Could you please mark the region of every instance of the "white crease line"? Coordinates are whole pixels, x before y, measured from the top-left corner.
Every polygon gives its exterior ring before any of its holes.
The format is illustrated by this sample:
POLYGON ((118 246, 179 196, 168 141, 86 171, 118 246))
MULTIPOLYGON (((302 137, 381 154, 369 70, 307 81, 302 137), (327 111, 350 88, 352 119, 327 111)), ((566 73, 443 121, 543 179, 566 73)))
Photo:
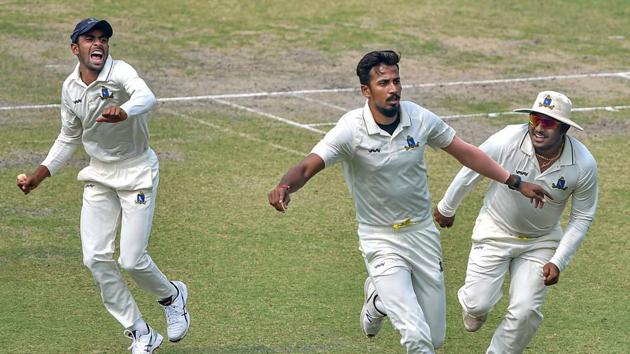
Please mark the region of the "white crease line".
MULTIPOLYGON (((534 81, 561 80, 598 77, 618 77, 624 75, 630 75, 630 72, 616 72, 612 73, 573 74, 567 75, 561 75, 530 77, 521 78, 501 79, 477 80, 463 81, 441 82, 419 84, 403 85, 403 88, 415 88, 428 87, 451 86, 476 85, 498 84, 505 83, 534 81)), ((359 88, 338 88, 334 89, 320 89, 287 91, 263 92, 251 93, 233 94, 213 95, 186 97, 176 97, 159 99, 164 102, 173 101, 183 101, 192 100, 241 98, 264 97, 283 95, 294 95, 324 93, 352 92, 359 91, 359 88)))
POLYGON ((621 110, 628 109, 630 109, 630 105, 626 105, 622 106, 611 106, 597 107, 593 107, 577 108, 572 110, 572 111, 583 112, 594 111, 603 110, 611 112, 617 112, 621 110))
POLYGON ((44 104, 42 105, 33 105, 13 106, 8 106, 0 107, 0 111, 19 110, 34 109, 55 108, 59 108, 61 104, 44 104))
MULTIPOLYGON (((438 115, 442 120, 457 119, 466 118, 485 117, 494 118, 499 116, 516 115, 523 114, 517 112, 509 111, 504 112, 476 113, 469 114, 465 114, 447 115, 442 116, 438 115)), ((630 105, 622 105, 618 106, 609 106, 591 107, 573 108, 572 111, 575 112, 580 112, 603 111, 616 112, 626 109, 630 109, 630 105)), ((316 126, 332 126, 336 125, 336 122, 325 122, 323 123, 317 123, 309 124, 307 125, 313 127, 316 126)))
POLYGON ((619 72, 615 73, 604 73, 582 74, 565 75, 545 76, 521 78, 503 79, 478 80, 470 81, 459 81, 436 83, 417 84, 407 85, 403 85, 403 88, 437 87, 440 86, 453 86, 476 85, 496 84, 505 83, 537 81, 558 80, 562 80, 597 77, 616 77, 630 74, 630 72, 619 72))
POLYGON ((294 94, 293 96, 304 100, 322 105, 328 107, 329 107, 340 111, 347 112, 351 109, 349 109, 339 106, 320 100, 304 96, 301 94, 294 94))
POLYGON ((309 124, 307 125, 313 127, 324 126, 329 126, 333 125, 333 126, 337 124, 337 122, 323 122, 321 123, 315 123, 309 124))
POLYGON ((249 98, 256 97, 265 97, 287 95, 310 94, 348 92, 359 91, 359 88, 339 88, 335 89, 311 89, 307 90, 264 92, 244 93, 232 94, 210 95, 183 97, 175 97, 158 99, 163 102, 178 101, 198 100, 217 99, 249 98))
MULTIPOLYGON (((440 116, 443 120, 451 119, 455 119, 477 117, 486 117, 493 118, 499 116, 511 115, 515 115, 522 114, 517 112, 508 111, 506 112, 500 112, 482 113, 468 114, 454 115, 440 116)), ((599 111, 603 110, 611 112, 617 112, 626 109, 630 109, 630 105, 625 105, 621 106, 609 106, 591 107, 573 108, 572 111, 575 112, 584 112, 599 111)))
POLYGON ((198 123, 212 128, 226 133, 235 134, 241 137, 254 142, 266 144, 273 147, 295 155, 301 156, 305 156, 305 154, 301 152, 279 145, 270 142, 265 140, 260 139, 244 133, 239 132, 226 128, 210 123, 201 119, 197 118, 181 113, 167 109, 166 110, 162 109, 161 112, 167 112, 174 115, 179 116, 186 119, 192 120, 198 123))
MULTIPOLYGON (((480 85, 533 81, 560 80, 597 77, 615 77, 630 78, 630 72, 618 72, 614 73, 601 73, 583 74, 561 75, 520 78, 481 80, 442 82, 419 84, 403 85, 404 88, 437 87, 442 86, 475 85, 480 85)), ((157 99, 161 102, 196 101, 199 100, 213 100, 237 98, 266 97, 284 95, 292 95, 326 93, 351 92, 359 91, 359 88, 338 88, 334 89, 317 89, 305 90, 264 92, 216 95, 190 96, 162 98, 157 99)), ((48 108, 59 107, 59 104, 49 104, 47 105, 33 105, 0 107, 0 111, 7 110, 27 109, 48 108)))
POLYGON ((244 106, 236 104, 226 101, 218 99, 211 99, 214 101, 228 106, 234 108, 247 111, 256 114, 261 115, 265 117, 280 121, 284 123, 314 132, 321 134, 325 134, 325 132, 315 128, 313 128, 307 125, 303 124, 284 118, 267 113, 254 109, 244 106))

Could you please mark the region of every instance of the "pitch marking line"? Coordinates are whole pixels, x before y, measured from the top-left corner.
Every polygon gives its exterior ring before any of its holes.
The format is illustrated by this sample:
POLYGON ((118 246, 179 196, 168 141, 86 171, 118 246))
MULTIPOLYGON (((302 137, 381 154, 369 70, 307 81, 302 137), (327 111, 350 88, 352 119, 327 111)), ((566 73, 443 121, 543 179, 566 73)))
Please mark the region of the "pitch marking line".
MULTIPOLYGON (((463 81, 442 82, 406 85, 402 86, 406 88, 437 87, 442 86, 475 85, 480 85, 521 82, 534 81, 557 80, 562 80, 586 78, 601 77, 613 77, 630 78, 630 72, 618 72, 614 73, 602 73, 582 74, 560 75, 519 78, 463 81)), ((319 89, 286 91, 266 92, 231 94, 194 96, 159 98, 158 102, 167 102, 188 101, 239 98, 266 97, 285 95, 299 95, 323 93, 355 92, 360 90, 357 88, 339 88, 335 89, 319 89)), ((44 105, 36 105, 10 106, 0 107, 0 111, 9 110, 28 109, 51 108, 56 108, 60 106, 59 104, 46 104, 44 105)))
POLYGON ((403 88, 437 87, 442 86, 454 86, 479 85, 509 83, 521 82, 538 81, 561 80, 588 78, 599 77, 625 77, 626 75, 630 75, 630 72, 619 72, 615 73, 604 73, 582 74, 560 75, 548 76, 530 77, 522 78, 500 79, 479 80, 467 81, 457 81, 438 83, 415 84, 409 85, 403 85, 403 88))
POLYGON ((190 120, 192 120, 198 123, 229 134, 235 134, 245 139, 259 143, 265 144, 292 154, 303 157, 304 153, 276 144, 270 142, 266 140, 260 139, 250 135, 219 126, 198 118, 193 117, 170 109, 161 109, 161 111, 190 120))
POLYGON ((13 106, 6 106, 0 107, 0 111, 20 110, 37 109, 55 108, 59 108, 61 104, 44 104, 42 105, 33 105, 13 106))
POLYGON ((304 129, 322 134, 325 134, 325 132, 315 128, 313 128, 307 125, 303 124, 284 118, 277 116, 261 111, 251 108, 233 103, 224 100, 218 99, 212 99, 212 101, 234 108, 247 111, 248 112, 257 114, 269 118, 280 121, 284 123, 298 127, 304 129))
MULTIPOLYGON (((541 76, 533 77, 502 79, 477 80, 463 81, 441 82, 419 84, 403 85, 403 88, 418 88, 448 86, 481 85, 522 82, 535 81, 562 80, 604 77, 624 77, 630 74, 630 72, 616 72, 612 73, 573 74, 565 75, 541 76)), ((261 92, 253 93, 231 94, 182 97, 174 97, 160 99, 165 102, 172 101, 202 100, 207 99, 225 99, 242 98, 265 97, 287 95, 299 95, 323 93, 358 92, 360 88, 337 88, 335 89, 317 89, 289 91, 261 92)))
MULTIPOLYGON (((467 118, 481 117, 485 117, 494 118, 498 116, 515 115, 522 115, 522 113, 508 111, 506 112, 501 112, 479 113, 468 114, 446 115, 442 116, 438 115, 441 119, 445 120, 467 118)), ((621 110, 630 109, 630 105, 623 105, 619 106, 611 106, 591 107, 573 108, 572 111, 575 112, 584 112, 599 111, 618 112, 621 110)), ((336 122, 325 122, 323 123, 317 123, 309 124, 307 125, 313 127, 324 126, 332 126, 336 125, 336 122)))
POLYGON ((339 111, 346 112, 350 111, 351 110, 337 105, 331 104, 327 102, 320 100, 308 97, 301 94, 294 94, 293 96, 304 100, 310 102, 316 103, 320 105, 335 109, 339 111))

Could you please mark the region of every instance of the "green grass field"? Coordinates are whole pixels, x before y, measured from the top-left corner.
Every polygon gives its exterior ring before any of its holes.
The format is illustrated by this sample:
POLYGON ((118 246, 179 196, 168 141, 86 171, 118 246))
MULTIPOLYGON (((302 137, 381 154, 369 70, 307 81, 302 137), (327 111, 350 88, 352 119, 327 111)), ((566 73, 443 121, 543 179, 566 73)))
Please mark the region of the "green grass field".
MULTIPOLYGON (((184 280, 190 288, 191 333, 180 344, 164 343, 162 353, 402 353, 398 335, 388 322, 377 339, 364 339, 358 325, 366 273, 358 248, 354 210, 338 166, 324 171, 294 196, 287 214, 276 213, 267 203, 267 194, 284 172, 310 150, 322 135, 302 127, 326 130, 347 110, 363 104, 359 91, 333 91, 342 88, 359 88, 354 66, 366 51, 390 47, 402 53, 401 72, 403 84, 509 79, 505 82, 406 87, 402 95, 442 115, 486 114, 530 106, 538 90, 551 89, 565 92, 578 108, 630 105, 630 8, 626 0, 537 2, 499 1, 320 1, 192 1, 172 2, 159 0, 80 3, 69 1, 0 1, 0 195, 0 298, 4 299, 0 329, 0 353, 122 353, 129 344, 119 324, 105 311, 88 270, 82 265, 79 231, 82 186, 75 176, 88 159, 81 150, 63 170, 26 197, 15 187, 15 175, 31 171, 42 161, 60 129, 58 108, 21 109, 17 106, 58 104, 61 85, 76 63, 69 50, 69 36, 76 22, 89 15, 107 19, 114 27, 110 53, 132 64, 160 98, 180 98, 162 102, 150 117, 151 145, 161 158, 161 184, 150 249, 151 256, 170 278, 184 280), (237 96, 244 93, 308 90, 329 90, 321 93, 237 96), (183 98, 204 95, 232 95, 224 100, 183 98), (627 73, 623 75, 567 77, 572 74, 627 73), (557 76, 562 78, 520 81, 516 78, 557 76), (275 118, 287 119, 297 124, 286 124, 275 118)), ((550 289, 543 311, 546 318, 526 353, 630 353, 630 289, 628 220, 630 216, 630 156, 630 108, 578 111, 573 117, 587 129, 576 136, 587 145, 598 161, 600 189, 599 212, 580 250, 557 284, 550 289)), ((447 341, 439 353, 483 353, 506 309, 505 297, 479 333, 464 332, 456 292, 464 278, 472 227, 483 196, 483 188, 477 188, 459 209, 456 227, 442 232, 448 303, 447 341)), ((461 117, 448 120, 464 139, 479 143, 506 124, 522 122, 522 116, 502 115, 495 117, 461 117)), ((431 192, 436 203, 459 168, 457 162, 441 151, 427 151, 431 192)), ((129 283, 147 321, 165 335, 164 314, 153 298, 129 283)))

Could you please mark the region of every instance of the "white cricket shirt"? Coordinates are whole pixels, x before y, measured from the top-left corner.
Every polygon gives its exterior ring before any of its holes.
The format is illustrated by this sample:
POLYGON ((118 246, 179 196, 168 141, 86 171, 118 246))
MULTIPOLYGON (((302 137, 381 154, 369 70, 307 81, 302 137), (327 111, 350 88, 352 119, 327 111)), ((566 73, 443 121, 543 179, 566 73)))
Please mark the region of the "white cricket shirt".
POLYGON ((103 162, 111 162, 124 160, 140 155, 148 149, 149 134, 147 120, 147 112, 154 107, 157 101, 153 93, 130 65, 123 61, 114 60, 109 56, 97 79, 88 86, 81 80, 78 63, 73 73, 69 75, 63 83, 61 101, 61 130, 42 165, 46 166, 52 175, 68 160, 78 145, 82 143, 87 154, 93 159, 103 162), (96 123, 97 119, 106 106, 118 105, 129 115, 125 121, 114 123, 96 123))
POLYGON ((400 123, 391 136, 376 124, 367 102, 363 108, 350 111, 341 118, 337 124, 311 151, 321 157, 327 167, 341 161, 346 183, 355 203, 357 220, 361 224, 380 226, 391 226, 398 223, 423 221, 431 218, 431 202, 427 179, 427 170, 423 157, 426 144, 434 148, 444 148, 450 144, 456 132, 433 113, 411 102, 405 101, 401 105, 400 123))
MULTIPOLYGON (((542 174, 528 131, 528 124, 508 126, 492 136, 479 147, 511 173, 519 175, 523 181, 539 184, 552 195, 553 200, 546 200, 543 209, 535 208, 528 198, 524 198, 519 192, 508 189, 506 185, 491 181, 478 220, 484 214, 489 216, 500 232, 494 235, 492 230, 475 228, 472 235, 475 241, 506 236, 536 238, 552 234, 557 235, 558 248, 551 260, 561 270, 568 264, 586 234, 595 214, 597 201, 597 168, 596 161, 585 146, 575 138, 565 135, 564 149, 559 159, 542 174), (561 215, 568 200, 572 200, 570 218, 565 233, 559 232, 561 215)), ((438 204, 439 211, 446 216, 452 216, 468 192, 484 177, 464 166, 447 189, 443 198, 438 204)))

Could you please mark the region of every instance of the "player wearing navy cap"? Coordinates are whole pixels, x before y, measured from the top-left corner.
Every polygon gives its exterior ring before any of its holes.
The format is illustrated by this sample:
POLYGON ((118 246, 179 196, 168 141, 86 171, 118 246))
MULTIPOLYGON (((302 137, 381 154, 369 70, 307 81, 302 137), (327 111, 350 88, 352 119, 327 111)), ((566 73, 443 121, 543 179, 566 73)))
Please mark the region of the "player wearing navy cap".
POLYGON ((190 319, 186 306, 188 293, 186 285, 179 281, 169 281, 147 253, 159 181, 159 164, 157 156, 148 143, 148 113, 156 104, 156 98, 144 81, 130 65, 123 61, 113 59, 109 54, 109 39, 114 33, 108 21, 88 18, 78 23, 71 35, 71 50, 78 60, 76 68, 63 83, 61 101, 61 131, 46 158, 32 175, 19 175, 17 185, 25 194, 30 192, 46 178, 54 175, 71 156, 78 146, 82 144, 90 159, 90 164, 79 172, 78 179, 84 183, 83 204, 81 214, 81 240, 84 264, 89 268, 98 287, 105 307, 125 328, 125 334, 132 339, 132 353, 150 353, 162 344, 162 336, 147 324, 122 277, 119 267, 127 271, 138 286, 156 296, 164 309, 168 325, 167 329, 169 340, 180 341, 188 331, 190 319), (113 259, 117 227, 120 226, 120 254, 117 262, 113 259))

